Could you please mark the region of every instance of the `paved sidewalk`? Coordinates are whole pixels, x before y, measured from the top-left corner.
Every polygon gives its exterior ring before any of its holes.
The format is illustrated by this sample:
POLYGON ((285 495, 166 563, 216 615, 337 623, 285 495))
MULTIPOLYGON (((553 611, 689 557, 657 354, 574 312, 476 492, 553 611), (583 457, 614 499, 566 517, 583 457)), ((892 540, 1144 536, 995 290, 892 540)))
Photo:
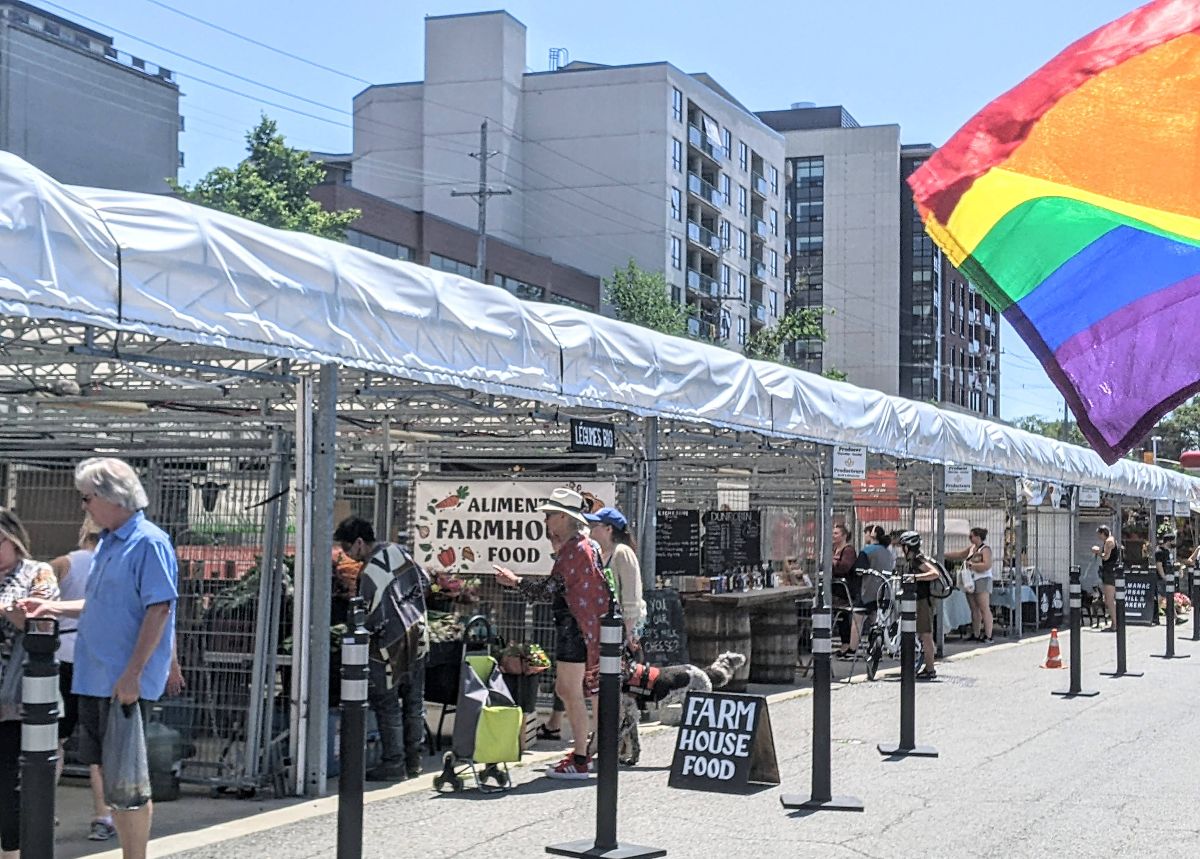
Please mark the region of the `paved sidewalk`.
MULTIPOLYGON (((881 760, 874 743, 898 738, 898 683, 837 685, 834 696, 834 792, 855 793, 867 803, 865 814, 825 813, 804 817, 783 812, 777 788, 735 797, 667 789, 673 731, 659 731, 644 738, 642 765, 621 773, 621 838, 667 848, 672 857, 891 857, 1188 855, 1200 850, 1200 824, 1194 801, 1200 793, 1200 746, 1193 739, 1200 664, 1200 645, 1180 639, 1177 650, 1197 658, 1168 662, 1148 657, 1163 650, 1163 629, 1130 628, 1130 669, 1146 671, 1146 677, 1112 680, 1097 675, 1112 664, 1114 636, 1084 630, 1085 686, 1102 690, 1097 698, 1064 700, 1048 694, 1067 685, 1069 672, 1041 670, 1045 641, 995 646, 942 665, 940 682, 918 687, 918 742, 936 745, 942 757, 892 762, 881 760)), ((365 857, 539 856, 547 843, 592 835, 595 783, 553 782, 528 769, 519 769, 516 790, 506 795, 412 793, 368 804, 365 815, 365 857)), ((335 817, 323 814, 280 827, 173 854, 188 859, 250 855, 281 859, 334 856, 335 817)), ((783 784, 788 792, 808 793, 810 698, 802 697, 774 705, 771 711, 783 784)))

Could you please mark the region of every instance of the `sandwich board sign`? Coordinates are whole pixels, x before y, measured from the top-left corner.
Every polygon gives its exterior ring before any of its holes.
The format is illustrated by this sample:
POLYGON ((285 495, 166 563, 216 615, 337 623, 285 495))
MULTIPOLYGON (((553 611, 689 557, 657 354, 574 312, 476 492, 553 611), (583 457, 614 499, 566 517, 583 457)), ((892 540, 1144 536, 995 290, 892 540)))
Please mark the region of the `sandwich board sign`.
POLYGON ((780 781, 766 697, 762 696, 716 692, 691 692, 685 700, 668 785, 675 788, 725 793, 745 793, 754 790, 754 785, 778 785, 780 781))

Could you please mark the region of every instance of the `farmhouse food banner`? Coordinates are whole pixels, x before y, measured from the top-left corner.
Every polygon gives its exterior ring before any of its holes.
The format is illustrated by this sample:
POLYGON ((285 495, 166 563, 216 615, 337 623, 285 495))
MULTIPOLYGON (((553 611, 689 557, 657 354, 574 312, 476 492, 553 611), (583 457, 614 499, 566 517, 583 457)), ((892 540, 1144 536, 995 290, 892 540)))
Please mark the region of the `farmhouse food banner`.
POLYGON ((471 575, 491 575, 493 563, 505 566, 519 574, 549 573, 553 563, 544 529, 544 515, 535 509, 547 500, 554 489, 565 486, 579 492, 594 511, 604 506, 615 506, 615 484, 611 482, 566 483, 551 481, 465 480, 416 481, 414 518, 409 537, 416 560, 428 570, 471 575))

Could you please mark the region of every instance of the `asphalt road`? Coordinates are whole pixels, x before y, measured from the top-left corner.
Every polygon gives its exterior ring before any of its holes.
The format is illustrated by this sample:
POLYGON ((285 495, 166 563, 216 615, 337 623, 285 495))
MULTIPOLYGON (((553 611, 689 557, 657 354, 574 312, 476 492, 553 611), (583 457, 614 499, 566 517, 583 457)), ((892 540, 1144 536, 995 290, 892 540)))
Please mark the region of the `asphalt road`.
MULTIPOLYGON (((902 857, 1181 856, 1200 852, 1200 747, 1194 731, 1200 676, 1200 645, 1180 639, 1177 650, 1197 657, 1166 662, 1148 656, 1163 651, 1162 629, 1130 628, 1129 667, 1146 676, 1116 680, 1099 676, 1113 661, 1113 635, 1083 631, 1084 685, 1102 692, 1098 697, 1063 700, 1049 693, 1067 686, 1069 672, 1042 670, 1045 642, 995 646, 939 667, 940 682, 918 686, 917 740, 938 748, 938 759, 883 760, 874 744, 898 739, 899 684, 885 682, 838 685, 833 696, 833 792, 856 794, 867 806, 861 814, 825 812, 804 816, 782 810, 780 792, 809 792, 811 698, 804 697, 772 705, 771 716, 783 786, 740 797, 667 788, 674 731, 645 736, 641 766, 621 772, 621 840, 666 848, 671 857, 902 857)), ((595 782, 554 782, 525 767, 515 770, 517 789, 502 795, 420 793, 371 803, 365 808, 364 857, 540 857, 546 844, 593 835, 595 782)), ((324 814, 277 828, 174 854, 187 859, 245 856, 291 859, 335 856, 335 817, 324 814)))

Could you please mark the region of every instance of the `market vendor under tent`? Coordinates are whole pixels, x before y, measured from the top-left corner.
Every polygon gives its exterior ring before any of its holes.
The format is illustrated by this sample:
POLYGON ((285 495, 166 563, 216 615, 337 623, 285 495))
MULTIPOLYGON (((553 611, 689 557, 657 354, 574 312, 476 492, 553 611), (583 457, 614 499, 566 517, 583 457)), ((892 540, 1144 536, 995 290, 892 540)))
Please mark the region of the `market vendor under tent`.
POLYGON ((546 772, 552 778, 585 779, 589 777, 590 759, 587 751, 589 722, 585 699, 595 694, 598 687, 600 622, 609 609, 612 595, 604 576, 595 546, 588 536, 588 523, 584 517, 582 496, 575 491, 562 488, 554 490, 549 500, 537 508, 545 517, 546 533, 556 557, 550 576, 524 579, 505 567, 495 566, 498 584, 516 588, 528 601, 551 601, 556 631, 556 692, 563 702, 573 735, 574 750, 546 772))

